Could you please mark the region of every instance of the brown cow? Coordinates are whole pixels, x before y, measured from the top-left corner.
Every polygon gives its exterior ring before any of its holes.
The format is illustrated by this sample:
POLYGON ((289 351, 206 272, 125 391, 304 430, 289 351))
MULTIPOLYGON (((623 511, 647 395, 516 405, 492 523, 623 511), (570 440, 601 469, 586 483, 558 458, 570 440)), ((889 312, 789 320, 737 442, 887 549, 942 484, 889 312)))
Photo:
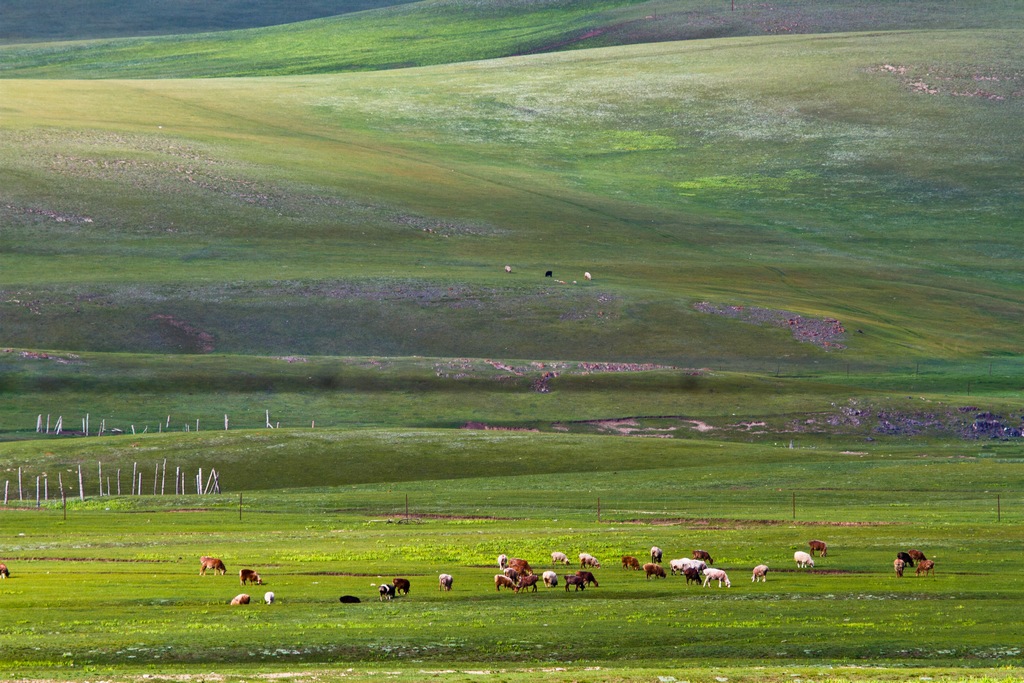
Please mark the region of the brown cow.
POLYGON ((519 580, 517 588, 517 592, 533 587, 533 592, 537 592, 537 584, 540 578, 537 574, 529 574, 527 575, 522 575, 519 580))
POLYGON ((934 561, 926 559, 918 562, 916 570, 916 575, 920 576, 922 572, 927 576, 930 572, 934 578, 934 561))
POLYGON ((909 549, 907 552, 915 562, 920 562, 928 559, 922 551, 915 549, 909 549))
POLYGON ((702 583, 702 579, 700 575, 700 571, 696 567, 688 566, 683 569, 683 574, 686 578, 686 582, 688 585, 691 581, 701 585, 702 583))
POLYGON ((660 565, 653 563, 645 563, 643 567, 646 574, 646 578, 649 579, 652 575, 656 577, 666 578, 666 574, 664 570, 660 565))
POLYGON ((230 605, 245 605, 250 604, 250 596, 243 593, 236 596, 231 600, 230 605))
POLYGON ((200 559, 201 564, 200 575, 205 575, 207 569, 211 569, 215 571, 215 574, 226 575, 226 568, 223 562, 217 558, 206 556, 202 556, 200 559))
POLYGON ((249 569, 241 569, 239 572, 240 584, 244 585, 248 582, 257 585, 262 585, 263 583, 261 577, 256 571, 249 569))
POLYGON ((894 569, 896 574, 898 578, 902 578, 906 564, 904 560, 898 557, 894 561, 894 569))
POLYGON ((702 560, 706 562, 709 566, 713 565, 713 560, 709 553, 703 550, 697 549, 692 552, 692 558, 702 560))
POLYGON ((578 570, 575 574, 584 580, 585 584, 600 587, 593 573, 589 571, 583 570, 578 570))
POLYGON ((494 576, 495 589, 500 592, 501 588, 504 587, 516 591, 518 586, 508 577, 503 574, 498 574, 494 576))
POLYGON ((816 551, 821 557, 825 557, 827 554, 827 545, 824 541, 816 540, 812 540, 808 542, 811 553, 812 557, 814 557, 816 551))
POLYGON ((0 579, 5 579, 9 577, 9 571, 6 565, 0 562, 0 579))
POLYGON ((508 561, 508 567, 516 570, 520 574, 533 574, 534 572, 526 559, 518 558, 513 558, 508 561))
POLYGON ((395 589, 395 594, 402 593, 408 595, 410 584, 409 580, 405 579, 406 578, 395 577, 393 581, 393 585, 395 589))
POLYGON ((565 575, 565 589, 567 593, 569 589, 570 584, 574 586, 576 591, 584 590, 586 586, 585 580, 581 577, 574 574, 572 575, 565 575))
POLYGON ((630 568, 628 569, 639 570, 641 567, 639 561, 636 557, 630 556, 623 556, 621 561, 622 561, 622 569, 630 568))

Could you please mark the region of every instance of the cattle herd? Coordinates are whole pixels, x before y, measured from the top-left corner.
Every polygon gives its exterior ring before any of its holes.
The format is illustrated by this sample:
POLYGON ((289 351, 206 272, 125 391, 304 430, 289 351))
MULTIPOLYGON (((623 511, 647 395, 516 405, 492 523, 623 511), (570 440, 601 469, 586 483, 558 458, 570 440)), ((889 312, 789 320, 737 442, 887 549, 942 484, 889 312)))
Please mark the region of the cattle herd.
MULTIPOLYGON (((537 591, 540 581, 548 588, 556 588, 561 582, 566 592, 584 590, 588 586, 599 587, 599 582, 591 570, 602 567, 600 561, 590 553, 582 552, 577 556, 581 568, 574 573, 560 576, 555 571, 547 570, 540 575, 536 574, 527 560, 502 554, 496 560, 501 573, 494 575, 494 588, 499 592, 504 588, 515 593, 537 591)), ((671 575, 684 575, 687 584, 696 583, 707 587, 716 581, 719 587, 731 587, 731 582, 725 570, 713 567, 714 561, 710 553, 701 549, 692 550, 691 557, 669 560, 671 575)), ((907 567, 916 567, 916 576, 934 574, 934 561, 929 559, 918 548, 898 552, 893 564, 896 576, 902 578, 907 567)), ((650 549, 650 562, 641 563, 637 557, 628 555, 621 556, 621 567, 625 570, 644 571, 646 579, 666 578, 667 574, 661 564, 663 553, 661 548, 655 546, 650 549)), ((810 552, 798 551, 793 554, 797 569, 813 569, 815 553, 820 558, 828 556, 828 545, 821 540, 811 540, 808 544, 810 552)), ((380 601, 390 600, 401 595, 408 595, 411 585, 408 579, 396 576, 391 582, 377 586, 380 601)), ((225 575, 227 570, 222 559, 203 555, 200 559, 200 575, 205 576, 208 569, 219 575, 225 575)), ((246 568, 239 571, 240 585, 263 585, 263 580, 256 571, 246 568)), ((766 582, 769 566, 762 563, 752 569, 752 582, 766 582)), ((454 580, 451 574, 443 573, 438 576, 438 590, 452 591, 454 580)), ((565 552, 551 552, 552 566, 573 564, 565 552)), ((251 596, 243 592, 229 601, 232 606, 250 604, 251 596)), ((361 603, 359 596, 344 595, 339 598, 341 603, 361 603)), ((6 565, 0 562, 0 579, 7 579, 11 574, 6 565)), ((269 605, 275 603, 275 593, 267 591, 264 596, 264 602, 269 605)))

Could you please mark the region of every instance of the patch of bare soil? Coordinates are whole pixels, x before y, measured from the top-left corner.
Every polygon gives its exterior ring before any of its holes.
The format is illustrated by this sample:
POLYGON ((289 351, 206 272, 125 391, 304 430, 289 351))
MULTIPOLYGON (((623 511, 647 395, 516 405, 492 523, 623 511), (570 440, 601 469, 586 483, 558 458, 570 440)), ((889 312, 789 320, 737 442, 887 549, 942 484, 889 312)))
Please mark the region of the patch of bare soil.
POLYGON ((539 430, 535 428, 501 426, 489 425, 485 423, 472 421, 465 424, 460 428, 470 430, 499 431, 522 432, 538 432, 539 430))
POLYGON ((635 519, 607 521, 608 524, 641 524, 655 526, 687 526, 713 530, 731 530, 751 527, 770 526, 804 526, 827 527, 874 527, 889 526, 895 524, 890 522, 855 522, 851 521, 841 522, 806 521, 786 520, 750 519, 706 518, 669 518, 635 519))
POLYGON ((213 335, 187 322, 168 314, 154 314, 149 319, 154 320, 184 336, 184 343, 198 353, 212 353, 215 349, 213 335))
POLYGON ((739 306, 715 304, 708 302, 697 302, 693 307, 700 312, 732 318, 752 324, 789 328, 797 341, 814 344, 827 350, 839 350, 847 348, 843 343, 846 331, 840 320, 829 318, 809 318, 793 312, 752 306, 739 306))

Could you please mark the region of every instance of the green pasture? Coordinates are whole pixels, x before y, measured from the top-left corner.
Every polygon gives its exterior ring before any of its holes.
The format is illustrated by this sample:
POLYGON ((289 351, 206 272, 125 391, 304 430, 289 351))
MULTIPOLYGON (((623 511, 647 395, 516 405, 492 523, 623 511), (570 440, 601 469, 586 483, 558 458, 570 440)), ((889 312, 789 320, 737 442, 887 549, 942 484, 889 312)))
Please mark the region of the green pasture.
POLYGON ((6 80, 0 135, 0 162, 4 170, 0 259, 5 344, 16 347, 137 352, 551 358, 669 362, 689 366, 784 362, 809 366, 839 356, 862 363, 1014 355, 1020 348, 1021 272, 1014 254, 1021 206, 1020 147, 1005 142, 1020 137, 1020 34, 1008 29, 742 38, 654 44, 385 72, 267 79, 96 81, 6 80), (698 301, 785 311, 844 324, 843 349, 795 342, 788 330, 697 312, 698 301), (918 81, 932 84, 935 95, 916 91, 918 81))
MULTIPOLYGON (((728 671, 741 680, 794 675, 831 680, 896 680, 923 667, 926 675, 1018 677, 1021 662, 1019 535, 1024 503, 1017 489, 1020 448, 987 459, 889 449, 859 454, 760 447, 585 437, 462 435, 412 431, 335 435, 345 456, 297 458, 283 440, 315 441, 305 434, 276 435, 277 449, 254 433, 235 435, 246 451, 244 466, 224 441, 178 454, 180 464, 217 466, 226 490, 220 495, 99 496, 90 490, 83 504, 73 489, 66 500, 11 503, 4 511, 0 557, 12 572, 0 585, 0 630, 5 638, 4 668, 11 675, 59 679, 92 676, 215 672, 243 676, 245 671, 367 676, 382 668, 409 676, 426 670, 456 681, 461 671, 502 669, 517 677, 556 667, 597 680, 640 680, 687 671, 700 681, 728 671), (561 587, 520 595, 494 591, 495 557, 502 552, 527 558, 538 571, 549 568, 553 550, 597 555, 599 587, 567 594, 561 587), (734 582, 731 588, 687 586, 681 577, 651 580, 618 567, 621 554, 644 557, 655 543, 672 559, 706 548, 734 582), (897 550, 918 546, 937 562, 936 576, 895 578, 890 564, 897 550), (831 549, 812 571, 797 571, 790 557, 811 538, 827 539, 831 549), (376 599, 376 585, 395 576, 410 578, 413 591, 386 605, 376 599), (229 575, 198 577, 198 555, 221 556, 229 575), (318 487, 288 486, 305 476, 274 465, 280 459, 302 472, 326 465, 318 487), (267 585, 243 588, 236 583, 238 568, 258 569, 267 585), (749 568, 764 561, 770 568, 767 584, 751 584, 749 568), (435 579, 442 571, 456 576, 453 593, 438 592, 435 579), (257 599, 248 607, 230 607, 226 602, 242 591, 257 599), (276 605, 256 604, 267 589, 276 592, 276 605), (339 605, 344 593, 362 598, 360 605, 339 605), (996 519, 994 494, 1002 491, 1000 520, 996 519), (854 667, 882 667, 870 675, 854 667)), ((59 467, 70 480, 75 461, 109 458, 108 466, 128 462, 108 445, 78 453, 65 443, 37 456, 51 478, 59 467)), ((133 455, 150 467, 163 456, 160 436, 146 435, 133 455)), ((8 475, 17 450, 3 449, 8 475)))

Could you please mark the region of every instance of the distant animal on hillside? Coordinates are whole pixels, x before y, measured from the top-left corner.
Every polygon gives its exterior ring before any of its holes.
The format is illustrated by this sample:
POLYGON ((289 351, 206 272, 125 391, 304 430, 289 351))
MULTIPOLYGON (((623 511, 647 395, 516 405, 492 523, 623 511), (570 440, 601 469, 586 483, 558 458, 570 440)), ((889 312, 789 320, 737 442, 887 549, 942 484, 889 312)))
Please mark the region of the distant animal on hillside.
POLYGON ((768 565, 760 564, 753 568, 752 575, 752 582, 756 582, 759 580, 762 582, 766 582, 766 576, 769 570, 768 565))
POLYGON ((590 272, 585 272, 584 274, 584 278, 589 281, 592 280, 592 276, 590 272))
POLYGON ((350 604, 361 603, 361 599, 356 596, 348 595, 340 596, 339 601, 344 604, 350 604))
POLYGON ((930 572, 934 577, 934 561, 927 559, 917 562, 916 575, 920 576, 922 572, 927 576, 930 572))
POLYGON ((905 561, 898 557, 894 561, 894 570, 898 578, 902 578, 904 573, 904 569, 906 565, 905 561))
POLYGON ((713 559, 708 552, 703 550, 698 549, 692 551, 692 558, 705 561, 709 566, 714 564, 713 559))
POLYGON ((410 581, 404 578, 395 577, 393 581, 393 586, 394 586, 396 595, 400 593, 408 595, 410 586, 410 581))
POLYGON ((506 273, 511 273, 512 271, 512 267, 509 265, 505 265, 505 267, 504 268, 506 273))
POLYGON ((243 593, 236 596, 231 600, 230 605, 246 605, 250 604, 250 596, 243 593))
POLYGON ((453 578, 450 574, 439 574, 439 590, 444 591, 451 591, 453 583, 453 578))
POLYGON ((206 556, 202 556, 200 559, 201 564, 200 575, 205 575, 207 570, 210 569, 214 570, 215 574, 226 575, 226 568, 223 562, 217 558, 206 556))
POLYGON ((249 569, 241 569, 239 572, 240 584, 243 585, 250 583, 257 585, 262 585, 262 580, 260 576, 256 571, 249 569))
POLYGON ((267 591, 264 596, 264 600, 267 605, 272 605, 275 601, 275 594, 271 591, 267 591))
POLYGON ((897 558, 903 561, 906 566, 912 567, 916 566, 915 565, 914 561, 908 552, 897 552, 897 558))
POLYGON ((388 584, 381 584, 378 589, 380 601, 391 600, 395 597, 396 594, 394 585, 388 584))
POLYGON ((642 566, 645 572, 645 578, 649 579, 652 575, 658 578, 666 578, 666 574, 663 568, 659 565, 655 563, 647 563, 642 566))
POLYGON ((500 554, 497 559, 499 569, 504 570, 508 565, 508 556, 504 554, 500 554))
POLYGON ((663 552, 661 548, 654 545, 650 550, 651 562, 656 563, 661 563, 663 555, 663 552))
POLYGON ((816 540, 812 540, 808 542, 808 544, 811 552, 810 553, 813 557, 816 551, 821 557, 825 557, 827 554, 827 545, 824 541, 816 540))
POLYGON ((553 277, 553 271, 549 270, 545 272, 545 277, 553 277))
POLYGON ((801 551, 796 551, 793 556, 798 568, 803 568, 807 567, 814 568, 814 561, 808 553, 801 551))
POLYGON ((641 566, 638 559, 632 556, 623 556, 621 559, 623 569, 641 570, 641 566))

